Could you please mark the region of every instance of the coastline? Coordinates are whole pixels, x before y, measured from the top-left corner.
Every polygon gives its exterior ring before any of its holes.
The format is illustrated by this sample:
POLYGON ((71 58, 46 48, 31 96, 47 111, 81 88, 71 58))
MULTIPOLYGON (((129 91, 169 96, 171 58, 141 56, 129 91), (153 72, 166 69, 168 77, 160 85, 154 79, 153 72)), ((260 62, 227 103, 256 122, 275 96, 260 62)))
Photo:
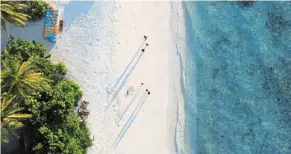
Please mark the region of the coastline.
MULTIPOLYGON (((176 55, 176 50, 175 43, 181 43, 181 38, 185 34, 177 35, 180 31, 173 35, 173 30, 170 23, 177 19, 181 20, 181 14, 176 19, 172 19, 174 12, 183 12, 180 5, 173 11, 170 5, 179 5, 168 2, 136 2, 132 3, 120 2, 95 2, 86 15, 79 16, 59 37, 56 45, 52 50, 52 55, 54 59, 64 61, 68 67, 68 76, 79 82, 84 93, 84 98, 90 102, 88 107, 91 111, 88 121, 90 130, 94 139, 93 146, 88 149, 88 153, 169 153, 177 153, 174 141, 177 141, 178 153, 183 153, 183 129, 184 110, 181 92, 179 83, 181 79, 176 75, 179 71, 179 61, 176 55), (117 147, 113 150, 112 145, 134 110, 142 94, 137 94, 137 98, 129 108, 118 125, 120 117, 134 95, 124 96, 129 86, 133 86, 136 90, 142 81, 144 84, 143 89, 148 88, 151 92, 140 111, 120 141, 117 147), (124 85, 120 85, 116 88, 112 88, 140 46, 143 40, 143 35, 147 35, 149 46, 136 64, 129 75, 125 77, 124 85), (109 101, 112 97, 114 91, 119 91, 111 103, 109 101)), ((183 45, 179 45, 179 48, 183 49, 183 45)))
POLYGON ((170 67, 175 68, 171 70, 174 77, 175 75, 173 74, 180 74, 174 79, 176 82, 174 89, 175 89, 177 109, 176 116, 177 116, 175 132, 175 150, 177 154, 186 154, 188 150, 187 149, 185 134, 186 134, 185 129, 185 100, 184 96, 185 86, 185 76, 184 78, 185 70, 185 59, 184 59, 186 52, 186 29, 185 24, 184 13, 183 2, 179 1, 180 2, 171 2, 171 10, 172 8, 171 17, 171 26, 173 38, 174 47, 175 49, 173 53, 175 56, 174 60, 175 62, 173 66, 170 67))

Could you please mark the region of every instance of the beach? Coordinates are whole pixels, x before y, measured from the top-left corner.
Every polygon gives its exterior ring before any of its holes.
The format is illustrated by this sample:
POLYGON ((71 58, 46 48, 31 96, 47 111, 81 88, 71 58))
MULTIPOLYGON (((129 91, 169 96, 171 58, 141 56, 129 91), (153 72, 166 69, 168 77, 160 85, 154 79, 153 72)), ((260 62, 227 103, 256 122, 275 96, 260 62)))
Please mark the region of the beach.
POLYGON ((176 37, 178 32, 172 32, 178 30, 177 25, 173 26, 173 12, 176 20, 183 17, 182 12, 182 7, 180 3, 162 2, 119 2, 94 2, 89 10, 75 19, 70 26, 65 24, 64 32, 59 37, 57 42, 51 52, 53 58, 57 61, 63 61, 68 67, 68 77, 77 81, 84 92, 84 99, 90 102, 89 106, 90 114, 87 120, 93 139, 93 146, 88 149, 89 154, 102 153, 135 154, 133 153, 146 154, 159 154, 163 153, 167 154, 176 153, 179 145, 182 145, 183 123, 183 106, 180 88, 180 62, 176 54, 176 47, 179 41, 176 37), (126 95, 128 89, 131 89, 130 93, 126 95), (146 92, 146 88, 150 92, 150 96, 146 92), (172 5, 175 5, 175 10, 173 11, 172 5), (145 42, 144 35, 148 36, 145 42), (145 48, 144 53, 140 50, 145 48), (177 16, 177 12, 181 13, 177 16))
MULTIPOLYGON (((291 105, 291 70, 290 59, 291 3, 283 2, 257 2, 253 1, 221 2, 159 1, 81 1, 61 0, 57 1, 45 0, 57 7, 59 14, 59 20, 63 20, 64 26, 54 42, 44 37, 45 20, 52 18, 48 14, 40 20, 27 20, 25 26, 21 28, 11 25, 12 21, 7 22, 7 31, 3 31, 1 38, 1 47, 8 50, 1 58, 3 67, 6 72, 1 78, 5 84, 11 82, 1 97, 8 97, 5 92, 10 92, 11 85, 16 86, 33 73, 44 75, 43 79, 49 80, 28 79, 34 90, 24 97, 17 88, 16 98, 29 98, 14 103, 25 104, 25 114, 32 111, 33 115, 29 121, 34 128, 27 127, 33 137, 25 146, 37 153, 77 153, 100 154, 175 154, 212 153, 291 153, 290 121, 291 105), (35 65, 39 67, 36 71, 34 66, 19 77, 15 66, 23 62, 18 72, 28 58, 34 59, 36 55, 35 65), (8 42, 10 36, 17 38, 16 42, 8 42), (47 80, 49 86, 43 89, 39 89, 47 80), (11 61, 11 68, 6 66, 5 60, 11 61), (12 81, 10 76, 16 76, 12 81), (11 58, 20 58, 19 61, 11 58)), ((8 150, 23 151, 17 143, 15 135, 12 144, 6 144, 8 150)), ((43 9, 47 6, 43 5, 39 10, 43 9)))

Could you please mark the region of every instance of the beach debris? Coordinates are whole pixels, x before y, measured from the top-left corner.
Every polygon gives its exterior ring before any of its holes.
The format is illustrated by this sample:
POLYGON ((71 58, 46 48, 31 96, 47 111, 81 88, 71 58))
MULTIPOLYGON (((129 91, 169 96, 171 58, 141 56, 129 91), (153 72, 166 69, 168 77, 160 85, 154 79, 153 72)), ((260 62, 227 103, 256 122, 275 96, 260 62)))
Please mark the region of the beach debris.
POLYGON ((134 101, 137 96, 138 96, 139 92, 144 84, 145 83, 141 83, 141 84, 135 93, 135 94, 131 100, 126 108, 123 112, 122 115, 121 115, 119 120, 118 123, 120 122, 127 111, 134 101))
POLYGON ((81 107, 83 108, 87 108, 87 107, 89 103, 90 102, 84 100, 82 101, 81 102, 81 107))
POLYGON ((88 119, 87 118, 90 113, 89 109, 87 109, 87 107, 89 103, 88 101, 83 100, 82 102, 81 100, 81 105, 78 112, 79 112, 79 115, 82 120, 88 119))
POLYGON ((127 90, 126 95, 127 96, 134 92, 135 90, 134 86, 129 86, 127 90))
POLYGON ((64 21, 62 20, 60 20, 59 25, 59 32, 62 32, 63 30, 64 21))

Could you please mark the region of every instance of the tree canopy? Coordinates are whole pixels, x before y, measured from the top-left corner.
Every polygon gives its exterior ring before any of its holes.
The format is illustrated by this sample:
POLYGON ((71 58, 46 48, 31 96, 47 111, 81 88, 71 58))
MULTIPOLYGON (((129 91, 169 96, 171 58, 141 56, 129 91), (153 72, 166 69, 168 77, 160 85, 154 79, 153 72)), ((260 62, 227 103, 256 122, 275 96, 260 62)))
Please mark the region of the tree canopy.
POLYGON ((77 114, 73 112, 82 96, 82 92, 79 85, 73 81, 65 78, 65 76, 67 69, 63 63, 53 63, 50 59, 50 55, 46 53, 48 49, 44 45, 24 40, 21 38, 15 38, 11 37, 4 52, 1 56, 1 60, 5 62, 12 58, 18 59, 19 63, 24 63, 33 58, 35 59, 34 63, 39 73, 43 74, 46 79, 49 80, 48 85, 41 90, 32 91, 29 95, 25 95, 22 103, 28 112, 32 113, 33 117, 29 119, 30 123, 29 123, 33 138, 32 143, 32 153, 44 153, 53 154, 57 153, 68 154, 74 153, 75 154, 82 154, 86 153, 86 149, 92 144, 92 140, 90 137, 90 133, 85 122, 81 121, 77 114))

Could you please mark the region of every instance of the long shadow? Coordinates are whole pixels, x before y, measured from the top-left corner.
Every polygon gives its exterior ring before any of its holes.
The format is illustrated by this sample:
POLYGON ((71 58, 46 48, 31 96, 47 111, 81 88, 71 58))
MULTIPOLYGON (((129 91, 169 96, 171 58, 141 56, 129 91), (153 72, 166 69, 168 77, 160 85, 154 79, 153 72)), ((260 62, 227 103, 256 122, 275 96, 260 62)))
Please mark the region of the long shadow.
POLYGON ((112 147, 113 147, 113 149, 114 151, 116 147, 117 147, 121 140, 124 136, 128 130, 131 124, 132 124, 139 112, 145 102, 145 101, 148 96, 147 91, 143 96, 138 103, 138 104, 132 114, 129 118, 127 122, 125 124, 120 133, 116 139, 112 147))
POLYGON ((140 87, 139 87, 137 92, 136 92, 134 96, 131 100, 124 112, 122 114, 118 122, 119 123, 122 119, 125 114, 131 105, 134 101, 140 90, 142 86, 141 84, 140 87))
POLYGON ((122 88, 126 82, 129 76, 130 76, 138 62, 142 56, 143 55, 143 51, 139 56, 136 61, 133 65, 130 70, 126 75, 122 81, 118 88, 111 99, 109 104, 106 109, 107 110, 109 108, 113 101, 119 93, 122 88))
POLYGON ((123 72, 120 76, 117 81, 112 88, 112 89, 116 88, 118 84, 121 80, 122 78, 125 74, 128 69, 129 69, 130 65, 131 65, 138 54, 140 50, 145 42, 145 40, 144 40, 135 54, 129 64, 128 64, 123 72))

